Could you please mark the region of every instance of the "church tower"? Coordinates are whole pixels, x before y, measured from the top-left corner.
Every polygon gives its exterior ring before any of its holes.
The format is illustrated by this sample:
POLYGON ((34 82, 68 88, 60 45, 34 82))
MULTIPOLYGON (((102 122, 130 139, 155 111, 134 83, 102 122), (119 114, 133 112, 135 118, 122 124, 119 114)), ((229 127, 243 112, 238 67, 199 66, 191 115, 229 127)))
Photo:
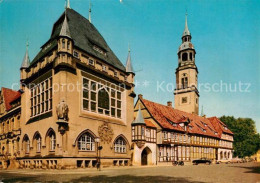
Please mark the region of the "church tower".
POLYGON ((198 70, 195 63, 195 56, 196 52, 192 43, 191 42, 191 34, 188 28, 187 17, 187 13, 186 15, 185 24, 185 28, 182 37, 182 43, 179 48, 178 53, 178 66, 175 73, 176 75, 176 88, 174 92, 175 98, 175 109, 179 109, 179 110, 191 113, 198 114, 199 108, 198 110, 199 102, 199 92, 197 88, 197 80, 198 70))

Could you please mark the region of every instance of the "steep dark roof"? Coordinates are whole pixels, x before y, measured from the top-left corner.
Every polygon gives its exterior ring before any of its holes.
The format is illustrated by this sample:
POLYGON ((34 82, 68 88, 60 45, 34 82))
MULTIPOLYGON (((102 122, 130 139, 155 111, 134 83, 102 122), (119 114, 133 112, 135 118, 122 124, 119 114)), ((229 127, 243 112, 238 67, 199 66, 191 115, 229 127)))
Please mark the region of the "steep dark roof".
MULTIPOLYGON (((84 51, 93 56, 98 58, 119 69, 123 71, 125 71, 125 67, 124 66, 116 56, 107 44, 106 42, 102 36, 98 31, 93 24, 92 24, 84 17, 72 9, 68 9, 64 10, 66 11, 68 24, 71 36, 74 42, 74 45, 80 49, 84 50, 84 51), (93 45, 97 46, 102 49, 106 52, 106 55, 103 54, 93 49, 93 45)), ((42 48, 49 44, 52 45, 46 50, 41 50, 36 57, 32 62, 32 64, 35 62, 46 53, 51 49, 57 45, 57 38, 59 37, 64 20, 65 16, 65 11, 61 16, 55 23, 53 26, 51 37, 47 42, 42 48)))

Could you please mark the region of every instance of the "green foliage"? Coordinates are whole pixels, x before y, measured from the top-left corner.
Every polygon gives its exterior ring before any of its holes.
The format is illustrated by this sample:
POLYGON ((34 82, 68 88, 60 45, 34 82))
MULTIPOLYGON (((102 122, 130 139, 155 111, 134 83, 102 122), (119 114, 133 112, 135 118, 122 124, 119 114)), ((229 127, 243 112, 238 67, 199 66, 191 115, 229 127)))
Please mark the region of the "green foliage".
POLYGON ((241 158, 255 154, 260 147, 260 137, 259 133, 257 133, 255 125, 255 122, 250 118, 237 118, 237 119, 232 116, 221 116, 220 120, 225 123, 230 130, 234 133, 234 155, 239 157, 241 158))

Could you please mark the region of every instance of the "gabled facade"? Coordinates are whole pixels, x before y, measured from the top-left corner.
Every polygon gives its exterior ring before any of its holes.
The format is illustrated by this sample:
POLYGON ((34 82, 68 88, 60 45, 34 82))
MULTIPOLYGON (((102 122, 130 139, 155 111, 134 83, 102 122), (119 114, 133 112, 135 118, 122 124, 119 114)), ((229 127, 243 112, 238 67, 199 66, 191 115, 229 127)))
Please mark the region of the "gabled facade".
POLYGON ((216 117, 210 117, 209 120, 212 124, 218 133, 220 138, 218 152, 217 151, 218 158, 217 158, 218 160, 223 162, 228 161, 232 158, 233 142, 234 141, 233 136, 233 132, 231 132, 225 124, 216 117))
POLYGON ((19 91, 15 91, 7 88, 2 88, 0 92, 0 167, 7 168, 10 164, 12 160, 19 156, 19 146, 21 131, 20 120, 21 112, 21 108, 20 104, 21 94, 19 91))
MULTIPOLYGON (((200 158, 207 158, 216 162, 225 160, 230 161, 232 158, 232 150, 233 136, 231 131, 226 128, 229 135, 228 137, 225 132, 215 127, 215 122, 212 122, 211 118, 202 117, 197 115, 178 110, 173 108, 170 102, 166 105, 159 104, 145 99, 140 94, 135 107, 135 116, 143 116, 143 121, 149 121, 150 125, 144 124, 140 126, 141 130, 136 130, 135 120, 132 124, 132 136, 134 151, 134 157, 133 164, 140 165, 144 165, 146 161, 149 164, 163 164, 169 162, 180 160, 188 162, 200 158), (151 145, 151 142, 146 139, 152 135, 145 129, 150 129, 150 126, 153 126, 155 142, 151 145), (225 159, 221 157, 221 153, 226 154, 225 159), (142 138, 135 138, 141 135, 142 138), (142 115, 139 115, 141 111, 142 115)), ((218 118, 214 117, 218 122, 224 125, 218 118)))
POLYGON ((21 88, 23 91, 21 98, 21 125, 22 131, 20 145, 20 154, 17 158, 21 168, 61 168, 94 167, 102 161, 102 165, 129 165, 131 156, 130 148, 131 138, 131 123, 133 120, 134 96, 134 73, 126 69, 107 44, 104 39, 92 23, 74 10, 68 6, 65 10, 54 24, 50 38, 42 47, 40 51, 35 58, 31 61, 29 66, 21 67, 21 88))

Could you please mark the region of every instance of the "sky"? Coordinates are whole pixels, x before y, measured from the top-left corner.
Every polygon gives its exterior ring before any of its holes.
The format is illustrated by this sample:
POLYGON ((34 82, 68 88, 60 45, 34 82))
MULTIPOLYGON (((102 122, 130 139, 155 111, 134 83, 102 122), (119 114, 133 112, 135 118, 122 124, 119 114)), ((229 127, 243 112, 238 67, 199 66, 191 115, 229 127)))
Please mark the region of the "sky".
MULTIPOLYGON (((142 95, 146 99, 165 104, 169 101, 174 101, 173 88, 175 81, 175 70, 177 66, 177 50, 181 43, 181 38, 184 28, 186 10, 188 14, 188 25, 196 51, 196 62, 199 72, 198 77, 200 96, 199 106, 208 117, 227 115, 238 117, 250 117, 255 121, 258 132, 260 132, 260 34, 260 1, 254 0, 209 0, 121 0, 92 0, 92 22, 102 35, 121 62, 125 64, 129 44, 130 44, 132 61, 136 75, 135 79, 136 83, 135 92, 142 95)), ((64 11, 65 0, 0 0, 0 87, 12 88, 14 83, 19 83, 20 75, 19 71, 25 52, 26 39, 29 39, 29 54, 32 61, 44 43, 49 39, 53 24, 64 11)), ((88 18, 89 0, 70 0, 71 8, 88 18)))

